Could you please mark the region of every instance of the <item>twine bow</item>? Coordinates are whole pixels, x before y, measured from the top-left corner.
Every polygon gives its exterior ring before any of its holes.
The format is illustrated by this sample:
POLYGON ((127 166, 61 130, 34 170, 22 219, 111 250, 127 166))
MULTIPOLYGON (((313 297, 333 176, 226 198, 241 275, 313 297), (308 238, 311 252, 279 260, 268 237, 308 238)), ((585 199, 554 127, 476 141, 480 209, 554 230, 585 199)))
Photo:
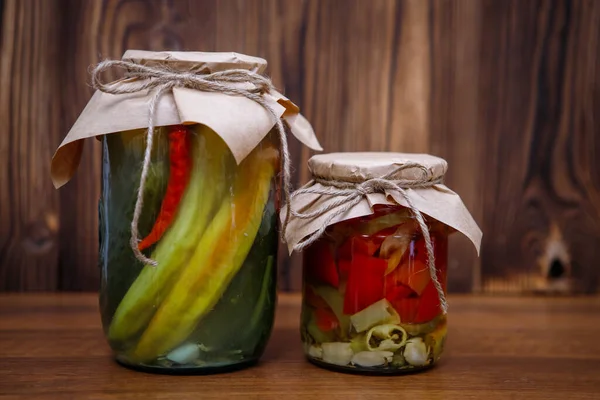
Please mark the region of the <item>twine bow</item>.
POLYGON ((283 232, 286 231, 290 211, 293 217, 301 219, 313 219, 331 212, 323 222, 318 230, 307 236, 294 246, 294 250, 300 251, 316 241, 324 234, 327 228, 335 218, 348 212, 369 194, 384 193, 391 191, 399 193, 404 199, 418 223, 423 235, 428 256, 427 263, 431 279, 438 294, 442 311, 446 314, 448 306, 442 286, 437 275, 434 251, 429 230, 421 212, 413 203, 407 193, 407 189, 424 188, 432 187, 437 184, 442 183, 442 177, 435 178, 428 168, 418 163, 410 162, 399 166, 389 173, 381 177, 368 179, 362 182, 351 182, 325 179, 317 176, 306 186, 297 190, 289 196, 291 200, 302 194, 314 194, 332 196, 333 200, 313 211, 302 213, 290 208, 286 209, 286 219, 283 226, 283 232), (423 172, 422 178, 413 180, 395 178, 402 170, 417 168, 423 172), (320 187, 315 187, 312 183, 319 183, 320 187))
POLYGON ((206 92, 217 92, 232 96, 242 96, 259 104, 274 118, 280 141, 281 153, 281 162, 283 187, 287 210, 287 215, 290 215, 290 157, 285 129, 281 119, 267 102, 263 95, 275 89, 270 79, 250 70, 234 69, 205 74, 198 71, 184 71, 174 70, 165 65, 151 66, 143 65, 128 61, 116 60, 107 60, 98 64, 92 71, 92 84, 95 89, 111 94, 127 94, 153 90, 153 95, 148 106, 148 126, 146 138, 146 144, 140 181, 131 226, 131 235, 130 246, 137 259, 144 264, 156 266, 157 262, 145 256, 138 248, 139 238, 138 225, 144 201, 143 196, 151 159, 151 151, 153 146, 154 124, 157 105, 162 95, 176 87, 183 87, 206 92), (100 74, 114 67, 122 68, 126 70, 125 78, 112 82, 106 83, 101 80, 100 74), (252 84, 250 88, 245 87, 247 83, 252 84))

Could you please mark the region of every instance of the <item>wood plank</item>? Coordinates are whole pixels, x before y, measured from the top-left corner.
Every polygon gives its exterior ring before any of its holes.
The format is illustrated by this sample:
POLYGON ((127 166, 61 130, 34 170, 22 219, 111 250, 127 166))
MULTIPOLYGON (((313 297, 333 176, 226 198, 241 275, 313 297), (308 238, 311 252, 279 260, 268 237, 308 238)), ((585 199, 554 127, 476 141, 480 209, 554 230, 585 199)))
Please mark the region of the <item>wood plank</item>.
POLYGON ((430 19, 431 9, 431 3, 417 0, 407 0, 397 4, 397 18, 394 24, 396 34, 394 38, 394 45, 391 50, 394 56, 389 79, 389 90, 390 110, 388 116, 388 145, 386 150, 400 152, 428 153, 430 149, 430 125, 432 118, 429 105, 432 92, 431 71, 433 53, 431 46, 431 23, 430 19))
POLYGON ((149 397, 163 399, 178 397, 227 398, 249 398, 334 399, 357 398, 382 399, 401 394, 412 398, 485 399, 594 399, 600 384, 600 346, 597 338, 600 333, 600 297, 564 298, 514 298, 463 296, 450 296, 450 322, 446 352, 439 366, 423 373, 394 377, 375 377, 350 375, 327 371, 309 364, 302 356, 298 329, 299 299, 297 295, 280 295, 275 329, 261 363, 256 367, 229 374, 198 376, 179 376, 151 375, 126 369, 113 362, 103 337, 97 314, 96 295, 57 294, 53 295, 0 295, 0 399, 57 398, 140 399, 149 397))
POLYGON ((57 0, 23 2, 8 0, 2 4, 0 63, 0 120, 2 131, 0 139, 0 290, 55 290, 58 286, 58 260, 60 216, 58 198, 47 175, 49 159, 52 155, 54 144, 59 140, 60 112, 60 87, 59 72, 62 60, 57 56, 60 42, 56 26, 62 22, 57 0))
MULTIPOLYGON (((446 184, 459 194, 476 221, 481 224, 483 211, 481 201, 482 172, 479 167, 485 154, 483 150, 481 138, 484 134, 480 130, 477 117, 479 104, 478 81, 480 64, 478 60, 481 48, 486 40, 480 36, 481 14, 480 0, 467 0, 459 2, 432 2, 431 17, 431 43, 432 63, 430 112, 431 128, 430 152, 445 159, 449 164, 449 169, 445 179, 446 184)), ((478 289, 480 282, 480 260, 472 244, 461 233, 450 236, 448 265, 449 275, 449 283, 448 290, 452 292, 467 292, 478 289)), ((489 243, 487 235, 484 231, 484 246, 489 243)))
POLYGON ((483 229, 488 238, 482 253, 483 289, 490 291, 577 291, 590 292, 597 289, 600 276, 594 251, 600 236, 598 191, 600 186, 599 164, 592 160, 600 147, 600 127, 591 123, 598 108, 599 69, 600 3, 591 1, 483 2, 481 33, 487 46, 481 50, 479 123, 485 151, 480 167, 486 173, 481 186, 483 201, 483 229), (565 272, 561 279, 547 279, 552 264, 565 272))
MULTIPOLYGON (((100 147, 98 141, 90 140, 84 143, 84 149, 79 168, 71 181, 59 190, 61 211, 61 221, 59 267, 59 290, 93 290, 99 286, 98 251, 98 202, 100 191, 100 147)), ((101 13, 101 2, 84 3, 75 1, 68 1, 64 10, 65 22, 61 31, 61 65, 60 78, 63 85, 61 92, 61 117, 60 136, 64 137, 70 129, 94 92, 89 85, 89 67, 98 61, 101 54, 96 44, 101 41, 95 35, 101 13)))

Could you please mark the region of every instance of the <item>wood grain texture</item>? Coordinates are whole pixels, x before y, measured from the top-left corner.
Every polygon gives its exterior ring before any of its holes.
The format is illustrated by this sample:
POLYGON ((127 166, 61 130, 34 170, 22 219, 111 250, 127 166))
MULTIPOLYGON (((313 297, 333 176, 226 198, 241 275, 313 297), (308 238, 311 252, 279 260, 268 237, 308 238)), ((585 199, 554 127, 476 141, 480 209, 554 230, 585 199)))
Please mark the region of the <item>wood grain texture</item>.
POLYGON ((0 290, 55 290, 58 286, 58 256, 60 218, 58 193, 54 191, 47 177, 47 160, 51 157, 54 145, 61 137, 59 87, 59 61, 56 57, 59 47, 59 34, 54 22, 60 18, 57 1, 50 0, 26 4, 22 2, 4 2, 2 12, 2 31, 0 53, 0 164, 0 290))
MULTIPOLYGON (((46 174, 49 157, 90 98, 88 67, 104 58, 119 58, 126 49, 232 51, 266 57, 274 84, 298 104, 312 123, 326 151, 386 151, 427 152, 444 157, 451 165, 445 182, 459 193, 485 233, 481 259, 461 235, 451 237, 449 291, 592 291, 600 289, 600 273, 593 258, 600 240, 600 198, 599 129, 594 117, 599 109, 600 2, 592 0, 371 0, 166 0, 144 1, 120 0, 3 0, 1 9, 0 122, 8 133, 0 136, 0 290, 92 290, 98 286, 97 255, 97 209, 100 155, 97 142, 88 141, 77 177, 59 192, 54 191, 46 174), (549 267, 559 261, 565 272, 562 279, 547 279, 549 267)), ((301 281, 301 255, 287 256, 282 245, 280 255, 280 288, 297 291, 301 281)), ((312 153, 293 139, 291 144, 296 188, 310 179, 305 164, 312 153)))
MULTIPOLYGON (((431 22, 430 29, 432 61, 431 69, 430 120, 431 127, 430 152, 447 160, 449 164, 449 170, 445 178, 448 185, 459 194, 467 207, 484 232, 484 246, 493 241, 484 226, 481 226, 483 211, 481 200, 483 174, 479 166, 486 152, 482 145, 481 137, 487 135, 484 127, 478 125, 479 89, 478 83, 479 67, 478 57, 486 40, 481 37, 480 26, 486 22, 481 19, 481 1, 477 0, 451 1, 433 1, 430 13, 431 22)), ((479 290, 481 260, 475 252, 471 243, 462 235, 451 235, 449 245, 448 269, 450 280, 450 290, 457 292, 466 292, 479 290)))
POLYGON ((505 7, 503 3, 487 1, 482 8, 483 19, 490 22, 481 27, 482 35, 494 51, 482 52, 479 80, 480 125, 486 128, 482 148, 488 150, 480 165, 486 175, 481 185, 483 196, 483 228, 493 241, 482 249, 482 270, 484 288, 495 291, 504 277, 508 288, 516 287, 518 291, 542 289, 553 284, 540 279, 552 264, 558 262, 575 278, 573 290, 588 292, 597 290, 600 278, 597 262, 597 247, 600 242, 600 201, 600 165, 595 158, 600 148, 600 126, 593 123, 600 109, 600 3, 592 1, 544 1, 521 3, 524 7, 505 7))
POLYGON ((125 369, 114 362, 102 335, 95 295, 76 294, 38 295, 0 295, 0 399, 171 399, 175 398, 322 399, 387 399, 399 396, 410 398, 439 399, 595 399, 600 388, 600 341, 600 298, 549 299, 450 296, 451 315, 446 351, 440 364, 429 371, 412 375, 392 377, 372 377, 342 374, 321 369, 310 364, 303 358, 299 335, 299 298, 296 294, 280 296, 275 329, 261 363, 256 367, 228 374, 201 376, 175 376, 151 375, 125 369))

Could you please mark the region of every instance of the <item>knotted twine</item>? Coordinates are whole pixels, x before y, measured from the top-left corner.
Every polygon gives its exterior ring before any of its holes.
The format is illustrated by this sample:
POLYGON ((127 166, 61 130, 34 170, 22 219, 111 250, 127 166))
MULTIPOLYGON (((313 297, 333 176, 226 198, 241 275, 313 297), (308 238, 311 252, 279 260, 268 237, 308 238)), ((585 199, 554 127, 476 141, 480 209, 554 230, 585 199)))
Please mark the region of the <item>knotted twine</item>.
POLYGON ((302 239, 293 249, 299 252, 318 240, 335 218, 348 212, 370 194, 381 193, 385 194, 391 191, 399 193, 404 199, 419 225, 424 239, 427 252, 427 262, 430 276, 438 295, 442 312, 446 315, 448 306, 442 286, 438 278, 435 263, 435 255, 430 233, 422 213, 413 203, 406 190, 421 188, 430 188, 443 182, 441 177, 435 178, 429 169, 423 165, 415 162, 409 162, 399 166, 392 171, 380 177, 371 178, 358 183, 339 180, 334 180, 316 177, 303 188, 298 189, 290 195, 290 200, 303 194, 316 194, 334 197, 334 199, 313 211, 301 213, 289 207, 286 210, 286 218, 283 225, 283 232, 285 233, 289 219, 289 212, 293 216, 300 219, 309 220, 328 214, 327 218, 320 224, 320 228, 302 239), (421 179, 397 179, 396 177, 400 172, 412 168, 418 168, 424 173, 421 179), (320 187, 313 186, 314 183, 320 183, 320 187))
POLYGON ((146 137, 146 145, 133 217, 131 223, 131 233, 130 246, 136 258, 145 265, 157 266, 157 262, 143 254, 139 249, 138 245, 140 241, 138 226, 144 202, 143 195, 151 161, 156 110, 160 98, 166 93, 176 87, 186 88, 208 92, 215 92, 233 96, 241 96, 253 101, 260 105, 274 118, 280 141, 281 164, 283 185, 287 215, 290 215, 290 157, 285 129, 281 119, 267 102, 263 95, 275 89, 270 79, 250 70, 234 69, 210 73, 204 73, 192 70, 186 71, 175 70, 164 64, 153 66, 143 65, 128 61, 116 60, 106 60, 98 64, 92 71, 92 84, 95 89, 111 94, 128 94, 146 91, 154 91, 148 106, 148 125, 146 137), (109 83, 103 82, 100 77, 101 73, 115 67, 126 69, 125 78, 109 83))

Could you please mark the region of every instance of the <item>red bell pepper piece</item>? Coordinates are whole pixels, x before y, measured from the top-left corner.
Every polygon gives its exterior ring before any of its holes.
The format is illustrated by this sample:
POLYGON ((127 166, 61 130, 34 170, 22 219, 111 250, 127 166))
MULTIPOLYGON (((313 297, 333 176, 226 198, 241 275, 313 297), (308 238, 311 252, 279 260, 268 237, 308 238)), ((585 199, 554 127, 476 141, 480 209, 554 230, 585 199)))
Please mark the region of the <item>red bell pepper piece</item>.
POLYGON ((418 309, 420 300, 416 297, 411 297, 407 298, 396 298, 392 300, 389 300, 392 305, 399 315, 402 323, 415 323, 415 319, 418 309))
POLYGON ((433 319, 441 313, 441 309, 440 305, 439 296, 433 282, 430 282, 424 290, 420 297, 419 302, 418 310, 416 314, 413 323, 423 323, 429 321, 433 319))
POLYGON ((341 279, 347 279, 351 267, 352 261, 350 260, 342 259, 338 259, 338 268, 339 274, 341 279))
POLYGON ((370 257, 360 253, 354 253, 350 265, 344 301, 344 314, 353 314, 380 300, 384 297, 384 275, 387 268, 387 261, 374 257, 370 257))
POLYGON ((398 285, 390 287, 386 286, 385 291, 385 297, 392 305, 394 301, 410 297, 417 297, 416 293, 409 287, 405 285, 401 284, 396 284, 398 285))
POLYGON ((337 252, 337 257, 338 261, 343 260, 351 260, 352 256, 352 246, 353 248, 352 241, 353 237, 350 237, 343 242, 343 244, 338 247, 337 252))
POLYGON ((358 236, 347 238, 342 246, 339 247, 337 251, 338 267, 339 274, 341 279, 345 279, 348 275, 349 272, 353 254, 358 253, 371 256, 377 252, 381 245, 383 238, 371 238, 358 236))
POLYGON ((338 258, 348 260, 352 258, 353 254, 358 253, 370 256, 374 255, 380 247, 384 239, 383 237, 379 238, 375 237, 367 237, 355 236, 347 239, 342 246, 338 249, 338 258))
MULTIPOLYGON (((439 237, 434 234, 431 235, 432 244, 434 248, 436 259, 436 266, 437 276, 444 290, 446 290, 447 260, 447 240, 439 240, 439 237)), ((424 239, 420 238, 415 244, 413 251, 413 255, 415 259, 420 261, 429 268, 428 265, 428 257, 424 239)))
POLYGON ((381 245, 383 238, 379 239, 380 238, 373 238, 355 237, 352 239, 353 243, 353 254, 359 253, 370 256, 374 255, 381 245))
MULTIPOLYGON (((440 238, 432 233, 431 238, 432 244, 434 248, 436 259, 435 261, 436 265, 437 278, 442 285, 443 289, 446 290, 446 285, 447 267, 446 263, 447 257, 447 240, 437 240, 440 238)), ((411 249, 410 257, 416 261, 421 262, 429 272, 428 257, 424 239, 421 238, 415 242, 411 249)), ((421 295, 425 287, 421 281, 422 289, 418 291, 421 295)), ((419 276, 414 276, 413 280, 419 280, 419 276)))
POLYGON ((402 322, 411 323, 414 319, 418 308, 419 302, 418 296, 416 292, 408 286, 400 282, 390 279, 390 274, 386 278, 386 289, 385 297, 398 313, 400 316, 402 322))
POLYGON ((329 308, 320 308, 315 310, 316 323, 319 329, 324 332, 328 332, 335 329, 339 326, 339 322, 334 312, 329 308))
POLYGON ((391 273, 386 276, 386 286, 391 287, 401 284, 410 287, 415 292, 420 295, 430 281, 430 274, 428 266, 419 260, 413 260, 409 259, 397 268, 391 273))
POLYGON ((339 285, 339 277, 330 242, 324 241, 319 241, 312 245, 310 250, 306 254, 307 259, 304 260, 305 272, 307 274, 309 281, 316 282, 325 283, 337 288, 339 285))

